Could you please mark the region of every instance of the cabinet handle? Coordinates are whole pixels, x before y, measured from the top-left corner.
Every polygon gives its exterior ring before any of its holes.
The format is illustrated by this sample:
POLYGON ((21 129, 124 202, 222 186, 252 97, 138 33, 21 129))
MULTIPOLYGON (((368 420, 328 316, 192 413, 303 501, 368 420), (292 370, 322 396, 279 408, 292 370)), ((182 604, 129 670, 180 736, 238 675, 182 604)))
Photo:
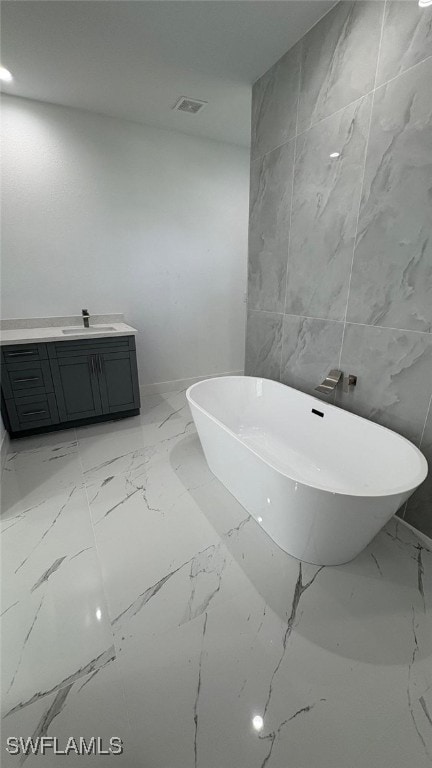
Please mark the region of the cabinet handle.
POLYGON ((94 357, 92 354, 88 359, 88 362, 91 374, 94 375, 95 372, 94 357))
POLYGON ((47 413, 47 411, 45 410, 38 410, 36 411, 25 412, 21 415, 25 416, 36 415, 47 413))
POLYGON ((12 352, 6 353, 6 356, 9 357, 19 356, 26 355, 31 355, 38 354, 38 352, 36 351, 23 351, 21 352, 12 352))
POLYGON ((41 377, 25 377, 27 378, 23 378, 15 379, 13 381, 14 383, 18 383, 32 381, 36 381, 41 377))
POLYGON ((103 367, 102 358, 99 354, 98 359, 98 361, 99 373, 102 374, 103 367))

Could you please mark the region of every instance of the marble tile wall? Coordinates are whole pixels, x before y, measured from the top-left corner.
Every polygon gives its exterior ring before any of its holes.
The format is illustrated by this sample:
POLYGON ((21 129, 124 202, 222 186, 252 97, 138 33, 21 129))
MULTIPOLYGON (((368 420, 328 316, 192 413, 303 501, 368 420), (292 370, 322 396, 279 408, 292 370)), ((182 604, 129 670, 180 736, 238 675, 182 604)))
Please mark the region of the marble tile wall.
MULTIPOLYGON (((415 0, 342 0, 253 86, 246 373, 276 379, 310 393, 332 366, 358 375, 358 385, 352 393, 336 395, 337 404, 396 430, 420 446, 432 466, 432 86, 432 7, 421 9, 415 0)), ((432 537, 432 473, 399 514, 423 532, 432 537)))

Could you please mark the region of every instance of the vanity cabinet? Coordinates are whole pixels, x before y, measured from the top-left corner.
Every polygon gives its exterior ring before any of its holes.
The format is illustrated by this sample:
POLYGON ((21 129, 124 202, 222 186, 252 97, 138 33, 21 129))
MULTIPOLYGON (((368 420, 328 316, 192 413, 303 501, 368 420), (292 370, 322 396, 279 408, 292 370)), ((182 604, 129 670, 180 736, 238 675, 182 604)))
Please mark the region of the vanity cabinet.
POLYGON ((139 412, 140 403, 135 343, 134 336, 125 336, 73 341, 62 341, 2 348, 2 412, 5 425, 13 437, 40 431, 84 424, 116 417, 133 415, 139 412))

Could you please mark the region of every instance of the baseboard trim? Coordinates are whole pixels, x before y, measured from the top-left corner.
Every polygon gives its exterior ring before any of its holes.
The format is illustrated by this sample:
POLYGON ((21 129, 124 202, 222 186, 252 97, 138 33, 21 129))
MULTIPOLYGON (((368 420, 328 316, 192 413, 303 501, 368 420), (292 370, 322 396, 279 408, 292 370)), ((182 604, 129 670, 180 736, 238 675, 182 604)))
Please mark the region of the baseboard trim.
POLYGON ((419 538, 423 539, 428 546, 432 549, 432 539, 427 535, 404 519, 397 516, 396 515, 398 522, 404 523, 403 524, 416 534, 419 538))
POLYGON ((243 371, 231 371, 233 372, 214 373, 191 378, 174 380, 155 383, 147 385, 140 385, 140 391, 141 397, 145 397, 149 395, 167 393, 173 391, 186 389, 193 384, 210 378, 226 376, 238 376, 243 375, 243 371))
POLYGON ((1 461, 1 471, 3 470, 9 450, 10 441, 9 434, 5 431, 1 445, 0 451, 1 461))

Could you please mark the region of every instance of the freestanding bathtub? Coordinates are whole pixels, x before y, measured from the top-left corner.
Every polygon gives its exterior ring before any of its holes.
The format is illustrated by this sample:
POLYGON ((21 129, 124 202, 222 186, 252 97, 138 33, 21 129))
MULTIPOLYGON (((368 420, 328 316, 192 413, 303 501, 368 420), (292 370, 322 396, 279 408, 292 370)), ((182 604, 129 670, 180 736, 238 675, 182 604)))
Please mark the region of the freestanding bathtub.
POLYGON ((205 380, 190 386, 187 397, 208 465, 214 474, 281 548, 294 557, 318 565, 335 565, 347 562, 359 554, 427 476, 427 463, 421 452, 409 441, 388 429, 284 385, 262 378, 233 376, 205 380))

